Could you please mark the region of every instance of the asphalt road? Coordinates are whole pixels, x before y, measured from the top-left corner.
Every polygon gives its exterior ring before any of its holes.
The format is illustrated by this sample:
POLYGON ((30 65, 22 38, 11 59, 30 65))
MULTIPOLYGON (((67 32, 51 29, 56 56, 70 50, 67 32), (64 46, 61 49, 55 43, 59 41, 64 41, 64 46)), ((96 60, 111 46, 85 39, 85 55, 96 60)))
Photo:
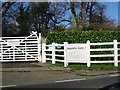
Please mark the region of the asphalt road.
POLYGON ((70 88, 78 88, 92 90, 120 90, 120 76, 115 75, 111 75, 109 76, 105 76, 90 78, 76 79, 66 80, 56 81, 53 83, 34 85, 21 86, 9 87, 1 89, 3 90, 7 90, 11 89, 15 90, 14 89, 16 90, 20 88, 30 88, 28 89, 32 88, 36 89, 45 88, 67 88, 65 89, 70 88))

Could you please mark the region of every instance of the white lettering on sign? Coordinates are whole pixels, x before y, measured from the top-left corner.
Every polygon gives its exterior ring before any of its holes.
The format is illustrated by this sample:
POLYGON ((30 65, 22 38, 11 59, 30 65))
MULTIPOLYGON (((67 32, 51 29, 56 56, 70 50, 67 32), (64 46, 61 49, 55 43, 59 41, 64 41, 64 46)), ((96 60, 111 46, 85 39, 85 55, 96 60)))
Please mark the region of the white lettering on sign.
POLYGON ((10 46, 16 46, 20 45, 20 41, 16 39, 11 39, 13 40, 7 40, 7 45, 10 46))
POLYGON ((67 58, 68 62, 73 62, 71 61, 78 62, 87 62, 88 53, 87 50, 87 44, 68 44, 67 47, 67 58))

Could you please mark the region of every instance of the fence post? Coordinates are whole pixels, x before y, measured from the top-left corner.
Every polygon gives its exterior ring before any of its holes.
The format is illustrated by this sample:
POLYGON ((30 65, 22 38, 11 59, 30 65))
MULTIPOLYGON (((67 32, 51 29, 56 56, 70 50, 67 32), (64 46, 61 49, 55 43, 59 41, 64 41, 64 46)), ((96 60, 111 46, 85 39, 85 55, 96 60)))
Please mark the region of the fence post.
POLYGON ((45 52, 46 48, 46 44, 42 44, 42 63, 46 63, 46 53, 45 52))
POLYGON ((67 46, 68 42, 64 42, 64 67, 67 67, 68 66, 67 57, 67 46))
POLYGON ((41 40, 41 33, 39 33, 38 42, 38 61, 41 62, 41 43, 42 45, 41 40))
POLYGON ((1 47, 1 61, 3 61, 3 45, 2 43, 0 49, 1 47))
POLYGON ((91 62, 90 57, 90 41, 88 39, 87 44, 87 49, 88 57, 87 55, 88 58, 87 63, 87 67, 90 67, 91 65, 90 60, 91 62))
POLYGON ((114 40, 114 66, 117 67, 118 67, 118 51, 117 44, 117 40, 114 40))
POLYGON ((52 64, 55 64, 55 43, 52 43, 52 64))

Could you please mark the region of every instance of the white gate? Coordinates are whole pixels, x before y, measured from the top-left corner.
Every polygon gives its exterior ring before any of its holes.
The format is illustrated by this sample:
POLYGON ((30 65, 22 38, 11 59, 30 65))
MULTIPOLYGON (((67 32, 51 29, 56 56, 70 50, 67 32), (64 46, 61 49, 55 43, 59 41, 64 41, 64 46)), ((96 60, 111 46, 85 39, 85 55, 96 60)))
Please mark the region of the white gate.
POLYGON ((19 61, 41 61, 41 41, 40 43, 41 39, 41 35, 40 33, 38 38, 37 33, 38 32, 32 32, 32 34, 30 36, 26 37, 0 37, 0 62, 4 62, 19 61))

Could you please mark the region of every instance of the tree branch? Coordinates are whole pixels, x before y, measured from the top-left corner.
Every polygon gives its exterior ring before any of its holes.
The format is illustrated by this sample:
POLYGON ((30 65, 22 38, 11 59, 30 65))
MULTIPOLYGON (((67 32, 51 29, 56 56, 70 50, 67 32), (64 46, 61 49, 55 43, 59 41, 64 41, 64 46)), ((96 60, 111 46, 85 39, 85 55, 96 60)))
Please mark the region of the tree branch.
POLYGON ((3 17, 4 17, 7 12, 14 3, 17 3, 15 2, 7 2, 2 5, 2 10, 4 7, 5 11, 4 9, 2 13, 3 17), (5 6, 6 5, 8 6, 5 6))
POLYGON ((69 20, 62 20, 58 22, 53 19, 51 19, 54 23, 59 24, 63 22, 72 22, 69 20))

